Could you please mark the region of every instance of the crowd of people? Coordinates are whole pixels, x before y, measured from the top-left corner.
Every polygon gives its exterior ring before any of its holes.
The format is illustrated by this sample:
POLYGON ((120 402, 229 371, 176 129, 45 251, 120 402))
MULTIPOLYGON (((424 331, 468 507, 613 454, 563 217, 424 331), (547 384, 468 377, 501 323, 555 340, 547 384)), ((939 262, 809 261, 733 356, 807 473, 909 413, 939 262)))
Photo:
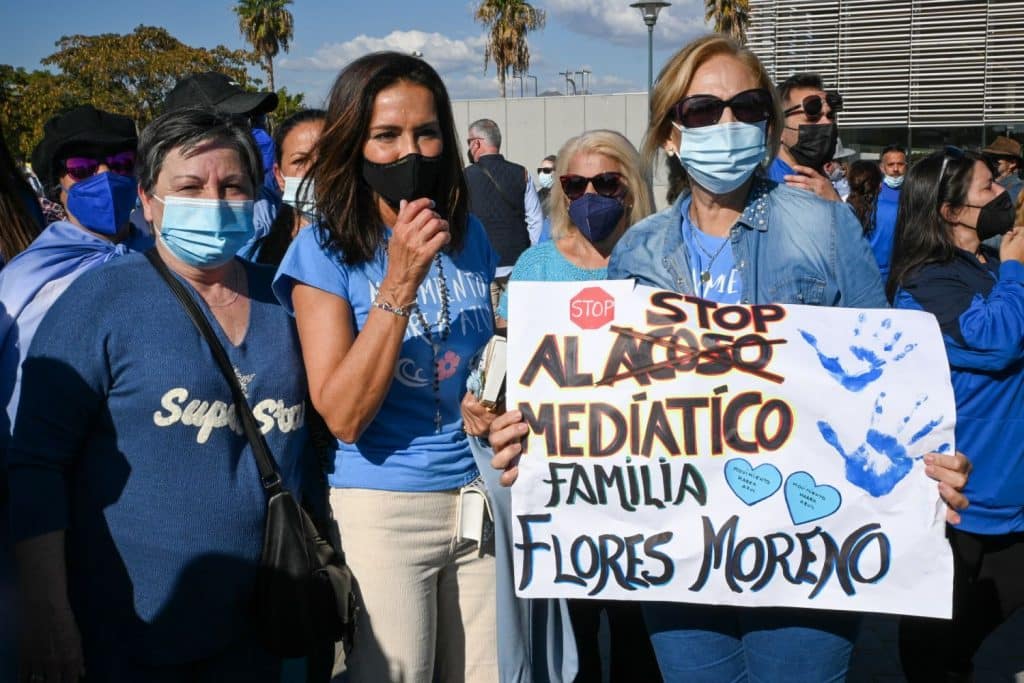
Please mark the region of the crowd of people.
POLYGON ((838 141, 843 98, 813 73, 795 74, 776 85, 752 51, 716 34, 681 47, 663 66, 651 95, 649 126, 640 151, 616 130, 581 130, 532 172, 501 155, 501 129, 488 118, 457 131, 445 83, 424 59, 393 52, 366 54, 339 72, 323 109, 302 111, 266 130, 276 95, 246 92, 217 73, 184 77, 169 94, 162 114, 138 133, 130 119, 83 104, 48 121, 32 159, 36 189, 5 149, 0 149, 0 384, 5 420, 0 436, 0 679, 22 681, 397 681, 601 681, 599 624, 607 619, 612 681, 841 681, 846 675, 863 615, 819 610, 744 608, 673 603, 518 599, 512 581, 510 494, 528 427, 519 411, 483 403, 473 384, 476 355, 509 325, 508 282, 627 279, 721 303, 924 309, 939 319, 957 405, 956 454, 928 454, 925 469, 945 504, 955 565, 952 620, 902 619, 900 636, 902 666, 910 681, 971 680, 972 656, 989 633, 1024 603, 1024 217, 1020 143, 1001 136, 980 153, 948 147, 915 161, 894 145, 870 162, 838 141), (344 556, 356 580, 357 636, 350 652, 326 639, 303 660, 284 660, 259 646, 248 607, 263 547, 266 506, 262 481, 234 399, 207 343, 155 267, 160 261, 187 291, 216 331, 283 479, 344 556), (662 157, 670 179, 668 207, 656 213, 649 172, 662 157))

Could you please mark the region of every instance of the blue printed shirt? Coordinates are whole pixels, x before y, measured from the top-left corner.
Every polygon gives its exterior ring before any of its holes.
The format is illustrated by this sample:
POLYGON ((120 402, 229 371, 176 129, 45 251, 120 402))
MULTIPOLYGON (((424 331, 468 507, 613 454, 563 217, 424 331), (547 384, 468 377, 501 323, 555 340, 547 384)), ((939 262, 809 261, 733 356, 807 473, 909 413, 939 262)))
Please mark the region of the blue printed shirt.
MULTIPOLYGON (((416 315, 410 317, 389 390, 375 418, 354 444, 337 441, 334 459, 327 478, 332 487, 406 491, 436 491, 460 488, 478 475, 462 425, 460 404, 464 394, 470 359, 494 334, 489 289, 498 260, 478 219, 470 218, 463 250, 453 254, 442 252, 441 263, 449 297, 451 332, 437 356, 416 315), (435 367, 440 381, 442 429, 435 432, 436 398, 433 387, 435 367)), ((297 234, 281 262, 273 289, 287 310, 294 313, 291 294, 295 283, 311 286, 344 299, 351 308, 356 334, 363 328, 387 268, 387 256, 382 245, 372 260, 356 265, 346 264, 338 250, 323 246, 325 233, 316 225, 297 234)), ((437 264, 432 265, 418 292, 417 303, 436 342, 440 338, 441 289, 437 264)))
POLYGON ((721 303, 739 303, 742 289, 742 279, 736 264, 729 237, 717 237, 705 234, 692 222, 690 215, 691 198, 687 198, 680 204, 681 218, 681 233, 691 256, 691 275, 698 296, 721 303), (705 282, 702 277, 703 272, 709 272, 709 279, 705 282))
MULTIPOLYGON (((104 640, 142 663, 166 665, 203 659, 251 635, 249 604, 263 544, 266 501, 252 452, 240 426, 230 390, 208 347, 169 288, 142 254, 132 254, 84 274, 70 286, 42 320, 24 364, 21 399, 9 452, 12 530, 16 541, 66 529, 69 595, 84 635, 104 640)), ((250 303, 249 325, 240 345, 231 344, 200 297, 193 295, 217 332, 288 488, 298 492, 308 456, 305 416, 306 383, 294 325, 270 291, 273 268, 246 263, 250 303)))

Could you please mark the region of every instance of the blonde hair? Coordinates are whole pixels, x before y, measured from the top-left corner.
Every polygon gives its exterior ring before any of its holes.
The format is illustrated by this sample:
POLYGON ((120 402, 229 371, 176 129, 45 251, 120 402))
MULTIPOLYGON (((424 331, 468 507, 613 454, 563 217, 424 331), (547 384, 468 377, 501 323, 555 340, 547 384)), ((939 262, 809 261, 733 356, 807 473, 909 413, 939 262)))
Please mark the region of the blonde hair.
POLYGON ((778 153, 783 119, 781 106, 769 75, 757 56, 747 48, 720 34, 711 34, 692 41, 671 57, 660 72, 651 94, 650 107, 650 124, 642 146, 645 167, 652 168, 665 141, 669 139, 673 131, 671 116, 672 107, 686 96, 697 69, 714 56, 723 55, 732 56, 744 64, 755 78, 759 87, 771 93, 773 105, 767 128, 768 159, 773 159, 778 153))
POLYGON ((551 235, 553 239, 562 238, 577 228, 572 223, 567 210, 568 200, 558 180, 564 174, 575 157, 580 154, 599 154, 616 162, 620 167, 627 190, 627 228, 651 214, 654 209, 650 185, 641 169, 639 153, 629 140, 615 131, 599 129, 590 131, 569 139, 557 153, 555 173, 556 182, 552 186, 550 197, 551 215, 551 235))

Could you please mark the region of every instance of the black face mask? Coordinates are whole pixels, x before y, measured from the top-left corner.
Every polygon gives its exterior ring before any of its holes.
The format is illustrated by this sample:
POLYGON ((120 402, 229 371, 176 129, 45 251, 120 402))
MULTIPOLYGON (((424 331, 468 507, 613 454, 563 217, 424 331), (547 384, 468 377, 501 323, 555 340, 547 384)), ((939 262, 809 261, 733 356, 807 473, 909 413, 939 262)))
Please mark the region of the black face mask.
POLYGON ((441 170, 441 156, 427 157, 413 152, 395 162, 384 164, 374 163, 364 159, 362 169, 362 175, 365 182, 393 208, 397 211, 401 200, 410 201, 421 198, 429 198, 440 204, 436 196, 437 186, 441 170))
POLYGON ((476 162, 473 155, 472 151, 467 151, 467 157, 470 165, 475 164, 476 162))
POLYGON ((1008 192, 1003 192, 981 207, 976 207, 972 205, 965 205, 980 209, 977 224, 975 229, 981 241, 1007 233, 1014 226, 1015 216, 1014 206, 1008 192))
POLYGON ((810 167, 818 171, 822 171, 825 163, 833 158, 838 138, 838 130, 834 124, 820 125, 806 125, 799 125, 797 142, 788 148, 790 152, 798 164, 810 167))

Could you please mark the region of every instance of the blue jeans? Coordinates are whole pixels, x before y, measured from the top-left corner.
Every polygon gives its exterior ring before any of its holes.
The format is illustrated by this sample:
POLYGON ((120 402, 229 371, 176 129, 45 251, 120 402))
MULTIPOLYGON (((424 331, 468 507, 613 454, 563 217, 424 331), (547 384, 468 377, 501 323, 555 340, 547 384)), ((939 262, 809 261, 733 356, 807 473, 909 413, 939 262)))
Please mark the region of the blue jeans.
POLYGON ((807 682, 826 683, 845 680, 862 615, 855 613, 774 608, 746 608, 670 603, 646 603, 644 607, 644 617, 665 683, 756 683, 807 682))

